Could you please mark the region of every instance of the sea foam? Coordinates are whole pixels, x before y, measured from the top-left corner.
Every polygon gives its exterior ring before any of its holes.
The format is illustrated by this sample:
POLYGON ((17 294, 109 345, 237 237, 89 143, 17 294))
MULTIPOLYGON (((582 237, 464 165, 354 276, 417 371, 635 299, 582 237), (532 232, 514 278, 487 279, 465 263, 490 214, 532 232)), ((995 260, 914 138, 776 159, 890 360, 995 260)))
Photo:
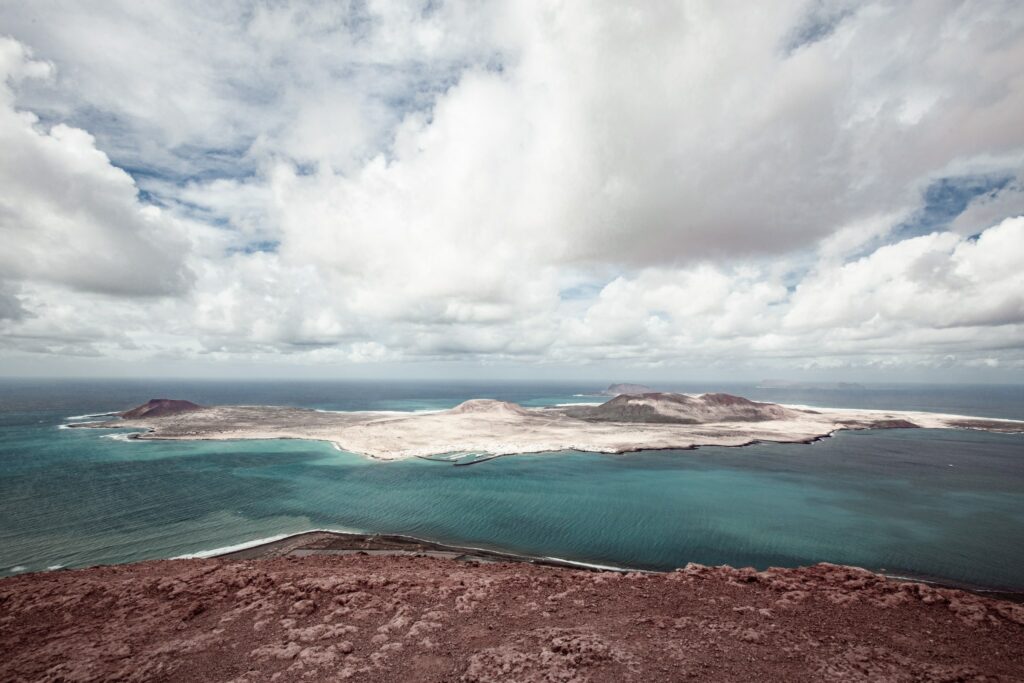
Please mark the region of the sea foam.
POLYGON ((70 416, 65 418, 66 421, 73 420, 83 420, 95 417, 102 417, 115 415, 118 413, 112 412, 103 412, 105 413, 89 414, 70 416))
POLYGON ((100 437, 103 438, 119 441, 139 441, 132 437, 143 434, 145 432, 131 432, 129 433, 121 433, 105 434, 100 437))
MULTIPOLYGON (((321 532, 345 534, 366 534, 366 530, 317 528, 293 533, 285 533, 212 549, 185 554, 170 558, 175 560, 188 559, 201 559, 214 557, 271 543, 293 537, 310 533, 321 532)), ((539 559, 581 567, 606 571, 625 572, 643 572, 647 570, 610 565, 605 565, 573 560, 551 556, 536 556, 501 550, 497 551, 473 546, 453 546, 463 550, 475 550, 483 552, 497 552, 526 559, 539 559)), ((397 534, 397 536, 414 541, 433 542, 419 537, 397 534)))
POLYGON ((338 533, 349 534, 366 532, 349 529, 331 529, 319 528, 290 533, 284 533, 273 536, 251 540, 237 544, 175 556, 170 559, 200 559, 213 557, 250 548, 309 533, 320 532, 338 533))

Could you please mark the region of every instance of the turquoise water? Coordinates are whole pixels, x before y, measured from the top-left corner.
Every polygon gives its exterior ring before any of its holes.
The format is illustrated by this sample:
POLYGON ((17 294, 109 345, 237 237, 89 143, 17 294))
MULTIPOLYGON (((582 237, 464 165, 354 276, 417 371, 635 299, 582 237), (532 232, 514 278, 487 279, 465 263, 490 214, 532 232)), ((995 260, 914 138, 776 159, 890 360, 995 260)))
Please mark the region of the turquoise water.
MULTIPOLYGON (((275 403, 335 409, 429 409, 453 405, 470 396, 488 396, 539 405, 578 400, 589 388, 569 385, 259 384, 7 383, 0 402, 0 573, 170 557, 313 528, 401 533, 442 541, 608 565, 668 569, 690 562, 763 566, 831 561, 1000 588, 1024 589, 1024 437, 948 430, 900 430, 844 433, 811 445, 758 444, 750 447, 648 452, 616 456, 572 452, 510 456, 466 468, 425 461, 376 462, 313 441, 133 442, 108 438, 117 432, 59 429, 69 416, 127 407, 155 395, 168 395, 211 403, 275 403)), ((913 388, 813 393, 784 401, 886 408, 885 401, 966 413, 1024 418, 1024 395, 1015 388, 913 388)), ((754 396, 754 388, 724 387, 754 396)))

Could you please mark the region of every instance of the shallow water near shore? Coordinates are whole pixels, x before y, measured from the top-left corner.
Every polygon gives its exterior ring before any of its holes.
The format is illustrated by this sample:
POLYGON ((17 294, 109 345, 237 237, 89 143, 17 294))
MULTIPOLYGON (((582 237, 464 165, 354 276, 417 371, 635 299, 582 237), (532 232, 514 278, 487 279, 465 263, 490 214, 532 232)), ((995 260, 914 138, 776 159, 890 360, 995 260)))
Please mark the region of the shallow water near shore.
MULTIPOLYGON (((757 444, 749 447, 647 452, 615 456, 572 452, 502 457, 466 468, 425 461, 379 462, 336 450, 330 444, 304 441, 138 442, 103 438, 103 432, 59 428, 69 417, 122 409, 159 395, 202 402, 295 405, 331 410, 426 410, 447 408, 471 397, 498 398, 535 406, 597 399, 580 395, 595 388, 588 385, 379 383, 276 383, 6 382, 0 402, 0 573, 171 557, 314 528, 405 534, 447 543, 499 549, 605 565, 667 570, 691 562, 764 567, 829 561, 997 588, 1024 589, 1024 437, 971 431, 913 430, 846 432, 811 445, 757 444)), ((921 409, 1024 420, 1024 389, 1002 387, 896 387, 846 391, 764 390, 738 385, 665 387, 688 391, 723 390, 757 399, 837 407, 921 409)))

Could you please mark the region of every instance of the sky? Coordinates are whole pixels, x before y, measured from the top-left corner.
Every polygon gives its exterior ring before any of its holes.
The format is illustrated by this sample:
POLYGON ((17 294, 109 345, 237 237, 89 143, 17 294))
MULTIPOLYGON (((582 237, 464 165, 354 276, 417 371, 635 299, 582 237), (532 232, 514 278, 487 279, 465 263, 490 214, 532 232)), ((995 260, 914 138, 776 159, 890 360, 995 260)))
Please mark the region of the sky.
POLYGON ((860 2, 822 0, 605 2, 568 0, 265 2, 0 0, 0 376, 427 377, 682 379, 807 378, 851 381, 1024 382, 1024 6, 1015 0, 860 2))

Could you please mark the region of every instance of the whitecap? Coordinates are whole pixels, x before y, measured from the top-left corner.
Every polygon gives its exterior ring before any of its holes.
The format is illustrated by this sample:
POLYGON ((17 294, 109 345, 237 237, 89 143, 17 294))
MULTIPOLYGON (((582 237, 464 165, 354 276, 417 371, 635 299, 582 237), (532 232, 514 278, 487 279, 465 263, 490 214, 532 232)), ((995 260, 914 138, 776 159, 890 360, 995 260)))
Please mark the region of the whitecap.
POLYGON ((22 572, 27 571, 28 567, 19 565, 17 566, 11 567, 8 571, 13 574, 22 572))
POLYGON ((115 415, 118 413, 112 412, 103 412, 105 413, 89 414, 70 416, 65 418, 66 421, 71 420, 83 420, 95 417, 102 417, 115 415))
POLYGON ((134 437, 138 435, 144 434, 144 432, 132 432, 130 433, 121 433, 105 434, 100 437, 103 438, 121 441, 138 441, 134 437))
POLYGON ((46 566, 46 570, 49 571, 54 571, 59 570, 64 568, 64 565, 57 564, 57 565, 46 566))

